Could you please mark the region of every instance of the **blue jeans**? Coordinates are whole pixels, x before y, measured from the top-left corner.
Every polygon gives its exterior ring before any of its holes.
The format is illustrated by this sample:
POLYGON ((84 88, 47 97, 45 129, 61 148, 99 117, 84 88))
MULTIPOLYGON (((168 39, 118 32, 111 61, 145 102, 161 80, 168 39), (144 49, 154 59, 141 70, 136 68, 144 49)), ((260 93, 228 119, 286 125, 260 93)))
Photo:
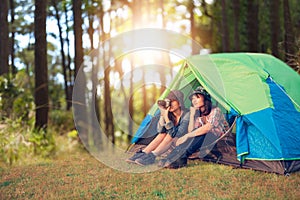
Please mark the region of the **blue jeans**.
POLYGON ((209 146, 212 150, 213 145, 211 145, 217 138, 218 137, 211 133, 206 133, 208 134, 203 135, 188 139, 187 141, 183 143, 178 146, 176 146, 174 150, 167 156, 167 159, 171 161, 172 162, 178 159, 179 158, 187 158, 199 149, 200 149, 202 145, 207 146, 209 146))

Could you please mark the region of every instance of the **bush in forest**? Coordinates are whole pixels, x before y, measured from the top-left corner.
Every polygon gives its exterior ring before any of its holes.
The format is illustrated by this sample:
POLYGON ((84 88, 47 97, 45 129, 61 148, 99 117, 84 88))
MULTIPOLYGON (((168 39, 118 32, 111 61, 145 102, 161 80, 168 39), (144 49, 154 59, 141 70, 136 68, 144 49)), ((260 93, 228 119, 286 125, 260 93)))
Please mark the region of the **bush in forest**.
POLYGON ((1 76, 0 79, 0 114, 2 121, 6 118, 12 118, 16 119, 21 118, 24 120, 28 120, 30 111, 31 110, 33 109, 34 101, 33 96, 30 89, 26 83, 27 83, 26 79, 26 75, 23 71, 19 71, 14 78, 12 78, 5 76, 1 76))
POLYGON ((0 160, 6 163, 11 165, 16 162, 23 159, 34 156, 48 157, 55 154, 56 147, 55 141, 52 133, 46 133, 41 130, 39 131, 35 130, 32 125, 24 122, 21 118, 14 120, 8 118, 0 122, 0 160))
POLYGON ((74 126, 73 115, 71 111, 61 110, 51 110, 49 114, 49 124, 55 128, 55 131, 60 132, 59 134, 64 134, 61 132, 66 132, 70 131, 74 129, 74 126))

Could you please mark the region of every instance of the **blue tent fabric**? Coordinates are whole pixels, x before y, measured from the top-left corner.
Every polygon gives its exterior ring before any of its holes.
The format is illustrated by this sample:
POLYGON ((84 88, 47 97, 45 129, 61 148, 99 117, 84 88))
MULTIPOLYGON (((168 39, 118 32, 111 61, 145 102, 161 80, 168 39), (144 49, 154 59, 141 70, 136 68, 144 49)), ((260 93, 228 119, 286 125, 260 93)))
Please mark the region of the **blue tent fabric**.
POLYGON ((245 119, 244 120, 244 116, 241 116, 237 118, 236 125, 236 132, 240 134, 237 134, 236 137, 236 147, 237 155, 238 159, 242 162, 245 157, 243 156, 246 155, 249 153, 249 145, 248 141, 247 132, 248 125, 245 119))
POLYGON ((267 78, 266 82, 269 86, 270 90, 271 98, 273 102, 274 108, 269 108, 253 113, 245 115, 239 118, 237 122, 237 145, 237 153, 238 157, 241 161, 245 159, 281 160, 300 159, 300 113, 295 109, 294 105, 284 91, 282 87, 273 82, 271 78, 267 78))
POLYGON ((141 139, 148 139, 154 137, 156 134, 157 136, 157 123, 159 119, 160 115, 160 112, 158 108, 154 113, 153 115, 148 113, 141 123, 138 129, 135 133, 134 137, 132 138, 131 143, 133 144, 137 142, 141 139))
POLYGON ((272 108, 268 108, 261 111, 245 115, 244 118, 246 118, 249 123, 247 127, 247 137, 249 145, 249 153, 245 158, 258 159, 265 159, 269 160, 280 159, 282 158, 282 154, 279 140, 277 136, 277 132, 272 115, 272 108))
POLYGON ((135 134, 131 141, 131 143, 136 143, 143 135, 145 131, 150 124, 151 120, 152 120, 153 116, 149 114, 147 114, 145 118, 144 118, 135 134))
POLYGON ((300 113, 296 110, 294 105, 289 98, 285 93, 284 89, 278 85, 270 79, 268 79, 267 82, 269 85, 273 103, 276 112, 273 112, 273 117, 277 131, 282 150, 283 158, 288 159, 300 159, 300 113))

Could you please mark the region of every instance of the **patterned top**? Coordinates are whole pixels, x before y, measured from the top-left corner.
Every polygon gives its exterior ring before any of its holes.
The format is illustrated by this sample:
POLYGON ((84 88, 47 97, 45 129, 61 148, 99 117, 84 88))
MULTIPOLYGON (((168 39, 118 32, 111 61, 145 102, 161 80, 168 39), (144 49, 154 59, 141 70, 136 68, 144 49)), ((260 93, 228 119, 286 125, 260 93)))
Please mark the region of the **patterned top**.
POLYGON ((202 126, 207 123, 210 123, 212 126, 212 128, 210 132, 217 136, 218 137, 222 136, 229 128, 229 126, 224 116, 219 107, 216 107, 212 109, 209 115, 200 117, 196 117, 194 125, 194 129, 196 129, 202 126))

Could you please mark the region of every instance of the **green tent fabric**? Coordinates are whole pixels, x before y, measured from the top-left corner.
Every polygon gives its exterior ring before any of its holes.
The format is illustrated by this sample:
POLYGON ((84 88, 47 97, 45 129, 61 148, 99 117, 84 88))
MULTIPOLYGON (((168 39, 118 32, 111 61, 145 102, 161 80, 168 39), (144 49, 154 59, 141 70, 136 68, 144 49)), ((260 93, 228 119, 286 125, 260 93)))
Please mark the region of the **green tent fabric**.
MULTIPOLYGON (((296 87, 300 86, 300 82, 299 75, 284 63, 278 59, 268 54, 242 53, 224 53, 222 54, 214 54, 202 56, 191 56, 185 60, 184 66, 174 79, 174 81, 169 88, 165 92, 162 97, 166 96, 170 90, 174 88, 183 89, 193 81, 196 79, 200 84, 206 86, 206 88, 221 105, 228 109, 231 107, 235 109, 239 114, 248 114, 272 106, 271 96, 266 95, 270 93, 269 88, 265 81, 270 76, 280 85, 284 87, 286 92, 293 102, 297 110, 300 111, 300 90, 296 87), (183 83, 179 83, 177 82, 183 81, 183 83), (185 78, 181 79, 183 75, 185 78)), ((153 114, 157 108, 155 106, 150 113, 153 114)), ((189 92, 188 88, 186 92, 189 92)))
POLYGON ((229 53, 225 54, 214 54, 206 56, 193 56, 187 59, 187 63, 192 69, 196 76, 201 84, 207 85, 207 89, 213 94, 215 94, 218 100, 227 108, 227 104, 232 107, 241 114, 247 114, 273 106, 269 95, 270 91, 265 81, 270 75, 279 84, 283 86, 288 94, 294 102, 296 109, 299 110, 300 94, 298 87, 300 86, 300 82, 299 75, 295 72, 283 62, 270 55, 265 54, 241 53, 229 53), (224 99, 228 102, 226 104, 224 99))

